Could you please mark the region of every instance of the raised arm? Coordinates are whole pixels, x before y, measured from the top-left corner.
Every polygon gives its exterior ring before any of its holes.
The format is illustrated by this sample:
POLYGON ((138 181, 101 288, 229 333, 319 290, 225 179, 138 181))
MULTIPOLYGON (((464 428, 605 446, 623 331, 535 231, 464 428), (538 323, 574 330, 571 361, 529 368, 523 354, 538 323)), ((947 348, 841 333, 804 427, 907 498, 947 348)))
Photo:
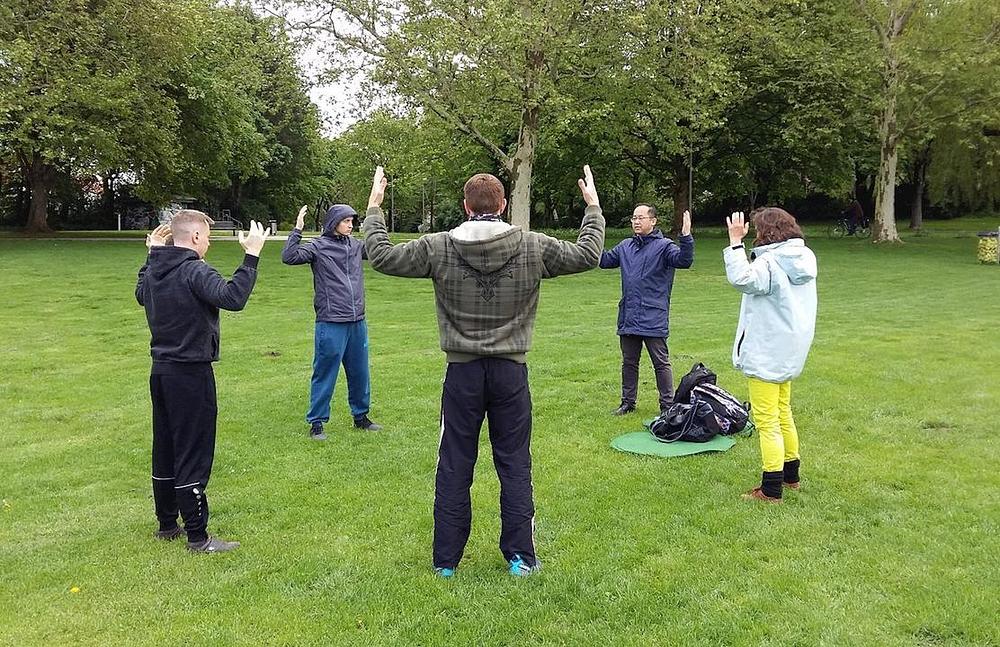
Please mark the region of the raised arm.
POLYGON ((694 240, 691 234, 691 217, 689 211, 684 211, 682 218, 682 225, 679 239, 677 243, 668 245, 664 255, 664 262, 667 267, 684 268, 691 268, 694 258, 694 240))
POLYGON ((547 278, 584 271, 597 267, 601 259, 605 236, 605 223, 590 166, 584 165, 584 179, 577 180, 586 205, 585 214, 576 242, 562 241, 549 236, 542 235, 542 257, 544 268, 543 278, 547 278))
POLYGON ((603 269, 612 269, 620 267, 619 246, 622 244, 620 243, 610 250, 606 250, 602 251, 599 263, 599 267, 603 269))
MULTIPOLYGON (((160 225, 147 235, 146 240, 147 252, 153 247, 165 245, 170 235, 170 229, 168 225, 160 225)), ((135 297, 139 305, 144 305, 144 301, 142 291, 145 274, 148 268, 148 255, 147 260, 138 272, 137 282, 135 292, 135 297)))
POLYGON ((364 251, 373 269, 382 273, 395 276, 414 278, 426 278, 431 276, 430 251, 430 240, 433 234, 429 234, 408 242, 394 245, 389 239, 383 213, 378 205, 368 208, 362 227, 364 235, 364 251))
POLYGON ((749 224, 744 221, 744 213, 736 212, 726 219, 731 245, 724 250, 724 256, 727 278, 731 285, 746 294, 757 295, 765 295, 771 293, 771 278, 770 269, 765 258, 759 258, 752 263, 748 261, 742 241, 749 228, 749 224))
POLYGON ((191 275, 191 285, 192 289, 199 299, 224 310, 239 311, 245 307, 256 281, 257 273, 258 257, 247 254, 228 282, 215 269, 206 264, 202 265, 195 274, 191 275))
POLYGON ((237 269, 230 280, 226 281, 217 271, 206 264, 202 264, 191 278, 191 288, 201 300, 225 310, 238 311, 245 307, 256 280, 260 252, 268 235, 268 231, 257 222, 251 221, 249 234, 245 239, 243 232, 239 231, 239 242, 246 252, 243 262, 237 269))
POLYGON ((415 278, 425 278, 431 276, 430 253, 430 235, 403 244, 393 245, 390 240, 386 228, 384 216, 380 207, 387 183, 382 166, 378 166, 375 172, 366 215, 361 227, 364 235, 365 254, 375 270, 388 275, 415 278))
POLYGON ((304 217, 308 207, 303 205, 298 214, 295 227, 289 235, 282 251, 282 263, 290 265, 295 265, 311 263, 315 257, 315 251, 312 243, 307 243, 301 246, 302 231, 304 227, 304 217))

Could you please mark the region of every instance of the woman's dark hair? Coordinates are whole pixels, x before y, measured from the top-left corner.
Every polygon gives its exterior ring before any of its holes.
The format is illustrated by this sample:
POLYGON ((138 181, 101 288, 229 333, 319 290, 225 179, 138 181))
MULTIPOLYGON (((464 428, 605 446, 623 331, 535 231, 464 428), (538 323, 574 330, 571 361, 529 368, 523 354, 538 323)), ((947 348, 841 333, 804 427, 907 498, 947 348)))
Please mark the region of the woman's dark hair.
POLYGON ((754 241, 754 247, 786 241, 793 238, 804 238, 803 234, 794 217, 786 211, 777 207, 763 207, 753 211, 750 215, 756 231, 756 237, 754 241))

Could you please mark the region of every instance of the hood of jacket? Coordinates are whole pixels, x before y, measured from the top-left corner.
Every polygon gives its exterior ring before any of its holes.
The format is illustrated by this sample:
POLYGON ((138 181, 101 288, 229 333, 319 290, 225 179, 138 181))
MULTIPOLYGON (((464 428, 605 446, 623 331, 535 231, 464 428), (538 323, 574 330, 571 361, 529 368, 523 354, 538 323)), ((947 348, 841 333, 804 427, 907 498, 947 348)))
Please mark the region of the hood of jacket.
POLYGON ((151 247, 148 263, 148 270, 155 279, 160 280, 188 261, 196 261, 200 260, 196 251, 187 248, 170 245, 151 247))
POLYGON ((501 268, 520 251, 524 232, 518 227, 499 221, 467 221, 449 232, 449 236, 461 258, 473 268, 484 273, 491 273, 501 268))
POLYGON ((332 237, 339 235, 335 231, 336 227, 344 220, 348 218, 353 218, 357 216, 357 212, 353 208, 348 205, 342 204, 335 204, 328 209, 324 217, 323 230, 322 235, 332 237))
POLYGON ((758 257, 767 254, 788 277, 790 282, 795 285, 802 285, 817 278, 817 263, 815 255, 806 247, 803 239, 795 238, 781 242, 757 247, 752 250, 754 256, 758 257))

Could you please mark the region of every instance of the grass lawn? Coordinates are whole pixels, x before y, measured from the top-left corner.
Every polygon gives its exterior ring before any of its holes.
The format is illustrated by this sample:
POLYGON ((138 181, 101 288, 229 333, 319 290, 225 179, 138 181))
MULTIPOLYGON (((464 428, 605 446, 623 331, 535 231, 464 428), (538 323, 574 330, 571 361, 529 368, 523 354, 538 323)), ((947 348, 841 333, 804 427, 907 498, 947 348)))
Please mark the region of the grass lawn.
MULTIPOLYGON (((608 415, 619 401, 619 352, 614 329, 619 288, 617 272, 595 271, 545 283, 529 362, 535 415, 533 452, 541 574, 520 581, 506 575, 498 549, 498 486, 485 438, 473 493, 474 525, 465 559, 451 582, 434 578, 430 568, 431 511, 442 369, 430 281, 391 278, 366 270, 373 381, 373 417, 387 428, 376 435, 351 429, 343 378, 335 395, 330 442, 310 442, 305 423, 312 345, 311 277, 308 268, 282 266, 278 242, 266 246, 257 287, 245 312, 223 314, 222 359, 216 366, 220 407, 218 445, 211 487, 213 532, 244 544, 233 554, 206 556, 155 541, 149 478, 150 427, 148 333, 142 309, 133 300, 134 276, 144 257, 143 243, 0 239, 0 327, 6 334, 0 353, 0 645, 534 645, 999 645, 1000 523, 1000 422, 1000 268, 975 264, 975 230, 996 228, 997 220, 979 219, 935 229, 898 247, 880 248, 861 240, 811 240, 820 263, 820 316, 811 357, 793 392, 803 454, 803 489, 777 506, 744 503, 737 496, 760 478, 756 439, 742 439, 727 453, 663 460, 616 453, 608 442, 657 412, 649 360, 642 360, 639 413, 623 420, 608 415)), ((699 359, 715 369, 723 386, 745 398, 746 386, 729 362, 740 296, 724 281, 721 236, 698 237, 695 269, 677 274, 672 305, 670 348, 677 378, 699 359)), ((241 256, 236 242, 218 242, 208 260, 228 276, 241 256)))

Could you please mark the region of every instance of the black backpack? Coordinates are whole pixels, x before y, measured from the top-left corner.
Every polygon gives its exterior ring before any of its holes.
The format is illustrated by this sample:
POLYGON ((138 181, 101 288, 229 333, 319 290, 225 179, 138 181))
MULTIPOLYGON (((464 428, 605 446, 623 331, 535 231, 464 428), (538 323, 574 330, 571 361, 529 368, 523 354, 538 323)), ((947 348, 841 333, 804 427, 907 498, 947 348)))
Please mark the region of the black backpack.
POLYGON ((709 404, 699 401, 691 404, 676 403, 649 424, 650 433, 658 440, 667 443, 680 441, 701 443, 706 442, 720 434, 727 434, 730 426, 728 421, 720 419, 709 404))
POLYGON ((720 419, 728 421, 728 431, 719 432, 728 435, 732 435, 744 430, 747 426, 749 419, 749 407, 747 403, 742 403, 730 393, 713 383, 702 383, 695 386, 691 392, 691 402, 706 402, 720 419))
POLYGON ((674 395, 674 401, 680 403, 690 403, 691 393, 694 387, 700 384, 708 383, 713 385, 717 383, 717 377, 715 373, 708 368, 703 363, 697 362, 687 374, 682 377, 674 395))

